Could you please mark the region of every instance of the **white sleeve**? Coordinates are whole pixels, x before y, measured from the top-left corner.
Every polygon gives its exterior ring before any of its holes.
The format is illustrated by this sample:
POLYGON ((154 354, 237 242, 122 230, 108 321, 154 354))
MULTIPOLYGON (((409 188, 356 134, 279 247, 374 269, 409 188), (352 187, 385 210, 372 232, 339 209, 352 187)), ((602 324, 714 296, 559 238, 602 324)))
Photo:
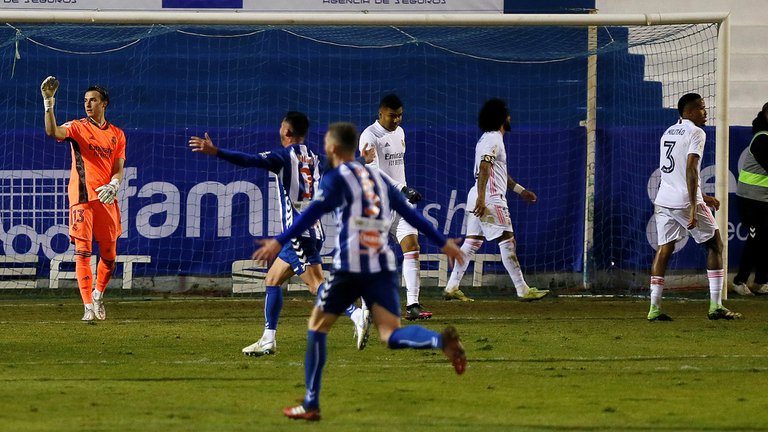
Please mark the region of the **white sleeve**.
POLYGON ((706 133, 701 129, 697 128, 693 130, 689 140, 689 144, 687 154, 697 154, 700 158, 703 156, 703 152, 706 139, 706 133))

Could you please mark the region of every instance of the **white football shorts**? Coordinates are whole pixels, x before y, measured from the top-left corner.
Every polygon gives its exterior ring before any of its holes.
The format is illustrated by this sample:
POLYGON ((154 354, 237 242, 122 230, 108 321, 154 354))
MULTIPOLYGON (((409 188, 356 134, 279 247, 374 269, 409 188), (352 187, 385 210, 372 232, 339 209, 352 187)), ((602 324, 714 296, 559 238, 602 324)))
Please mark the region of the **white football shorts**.
MULTIPOLYGON (((389 233, 397 239, 398 244, 407 236, 412 234, 418 236, 418 231, 404 219, 396 212, 392 210, 392 223, 390 227, 389 233)), ((410 207, 415 207, 414 205, 409 203, 410 207)))
POLYGON ((468 193, 466 206, 467 228, 466 235, 471 236, 484 236, 486 240, 493 240, 501 237, 504 232, 514 232, 507 203, 505 197, 498 195, 490 196, 486 197, 486 207, 485 214, 480 218, 472 214, 477 198, 477 191, 475 186, 468 193))
POLYGON ((702 203, 697 205, 697 225, 689 231, 687 227, 689 216, 689 207, 680 209, 655 206, 654 216, 656 224, 658 239, 658 244, 662 245, 682 239, 687 230, 696 243, 703 243, 713 238, 718 228, 714 216, 710 210, 705 204, 702 203))

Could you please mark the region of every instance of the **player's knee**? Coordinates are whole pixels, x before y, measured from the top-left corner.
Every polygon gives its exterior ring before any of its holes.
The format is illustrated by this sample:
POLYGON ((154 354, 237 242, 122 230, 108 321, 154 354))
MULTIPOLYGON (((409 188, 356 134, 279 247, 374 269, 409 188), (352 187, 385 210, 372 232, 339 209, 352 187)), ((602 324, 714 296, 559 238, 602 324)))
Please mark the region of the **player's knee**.
POLYGON ((116 242, 99 242, 99 254, 102 260, 115 261, 117 256, 116 251, 116 242))
POLYGON ((721 240, 720 239, 717 235, 705 243, 706 247, 713 253, 720 254, 722 254, 723 249, 723 245, 721 240))

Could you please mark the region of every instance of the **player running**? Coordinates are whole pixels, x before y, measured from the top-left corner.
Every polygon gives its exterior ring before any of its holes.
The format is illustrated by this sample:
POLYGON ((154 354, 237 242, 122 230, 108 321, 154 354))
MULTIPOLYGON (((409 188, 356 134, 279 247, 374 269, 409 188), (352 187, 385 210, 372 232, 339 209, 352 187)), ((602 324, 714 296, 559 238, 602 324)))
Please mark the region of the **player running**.
POLYGON ((462 375, 466 366, 466 357, 456 329, 449 326, 441 334, 416 325, 400 328, 399 276, 396 271, 395 257, 388 244, 390 210, 394 210, 438 245, 450 257, 462 262, 464 257, 456 245, 436 231, 433 226, 409 206, 399 190, 395 189, 378 171, 353 160, 357 141, 357 133, 354 126, 348 123, 331 124, 325 136, 325 150, 334 169, 324 175, 317 197, 288 230, 276 238, 262 241, 262 246, 254 255, 254 259, 271 259, 296 235, 314 224, 324 213, 335 212, 340 226, 329 285, 320 291, 310 317, 305 365, 306 394, 301 405, 285 408, 282 413, 291 419, 320 420, 319 394, 326 357, 326 338, 333 324, 348 305, 360 296, 369 305, 381 339, 390 349, 441 349, 452 363, 457 373, 462 375))
MULTIPOLYGON (((282 231, 294 224, 295 219, 314 197, 321 174, 322 162, 304 143, 309 127, 309 120, 304 113, 289 111, 282 120, 279 133, 283 148, 252 155, 216 147, 207 133, 202 137, 191 136, 189 143, 192 151, 214 156, 239 166, 265 169, 275 175, 279 188, 282 213, 282 231)), ((276 332, 283 301, 282 284, 296 274, 305 282, 313 294, 321 291, 324 281, 320 251, 325 237, 321 223, 317 222, 298 233, 285 246, 269 268, 265 279, 266 291, 264 311, 265 329, 261 338, 256 342, 242 349, 244 355, 259 356, 275 354, 276 349, 276 332)), ((369 325, 368 312, 349 304, 346 313, 355 324, 355 333, 358 349, 362 350, 366 346, 369 325)))
POLYGON ((519 299, 523 301, 539 300, 549 294, 549 290, 541 290, 528 286, 523 276, 515 250, 516 244, 506 198, 508 187, 518 194, 522 199, 530 203, 536 202, 537 196, 532 192, 527 190, 508 176, 506 153, 502 135, 510 130, 510 115, 505 102, 499 99, 491 99, 484 104, 478 116, 478 123, 483 133, 476 146, 474 165, 475 184, 469 192, 467 198, 467 210, 472 209, 467 215, 467 235, 461 249, 468 258, 464 264, 456 263, 444 292, 444 299, 451 300, 472 301, 459 289, 459 285, 470 261, 483 243, 485 239, 497 241, 501 254, 502 262, 514 284, 519 299))
POLYGON ((45 130, 47 135, 70 144, 72 161, 68 192, 70 214, 69 221, 69 233, 71 241, 75 246, 75 270, 78 284, 85 311, 81 321, 92 323, 96 320, 105 320, 106 314, 103 299, 105 290, 115 268, 116 252, 116 241, 122 232, 119 207, 116 199, 120 182, 123 178, 126 142, 124 132, 105 119, 105 112, 109 104, 109 95, 106 88, 96 85, 87 88, 84 97, 85 118, 70 121, 58 127, 54 112, 55 96, 60 84, 56 77, 50 76, 41 83, 41 92, 44 99, 45 115, 45 130), (100 259, 98 264, 95 291, 93 287, 93 276, 91 268, 92 242, 94 237, 98 243, 100 259))
MULTIPOLYGON (((411 204, 415 204, 422 199, 421 193, 406 185, 404 160, 405 148, 405 136, 401 124, 404 110, 402 101, 394 94, 388 94, 381 99, 378 110, 378 120, 368 127, 360 134, 359 147, 361 153, 370 150, 374 151, 374 159, 369 165, 377 167, 384 177, 396 186, 394 187, 403 193, 411 204)), ((418 231, 395 212, 392 212, 390 234, 396 238, 403 253, 402 273, 405 280, 407 297, 405 319, 410 320, 432 318, 432 313, 423 309, 419 302, 420 282, 420 273, 418 231)))
POLYGON ((716 198, 702 194, 699 175, 706 135, 701 127, 706 123, 707 113, 704 100, 697 93, 687 93, 679 99, 678 110, 681 117, 678 122, 667 129, 660 139, 660 161, 661 183, 656 197, 654 214, 658 238, 658 248, 652 264, 650 285, 651 303, 647 319, 651 321, 672 321, 670 317, 661 310, 662 293, 665 283, 664 277, 669 259, 674 251, 675 243, 689 233, 697 243, 703 243, 707 250, 707 273, 710 295, 708 318, 712 320, 742 318, 741 314, 729 311, 722 304, 722 291, 724 279, 722 256, 723 246, 714 216, 708 207, 719 208, 720 203, 716 198))

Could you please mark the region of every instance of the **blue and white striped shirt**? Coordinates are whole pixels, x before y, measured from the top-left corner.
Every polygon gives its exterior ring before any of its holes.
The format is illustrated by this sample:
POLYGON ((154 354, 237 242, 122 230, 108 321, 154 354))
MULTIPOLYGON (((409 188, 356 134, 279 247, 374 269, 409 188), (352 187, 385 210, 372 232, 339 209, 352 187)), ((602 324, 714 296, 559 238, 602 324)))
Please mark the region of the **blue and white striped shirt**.
MULTIPOLYGON (((234 164, 245 167, 255 167, 265 169, 274 174, 277 180, 280 197, 282 232, 290 227, 303 209, 307 207, 315 196, 321 175, 321 163, 318 156, 303 144, 293 144, 287 147, 252 155, 225 149, 218 149, 218 157, 234 164)), ((317 222, 301 233, 297 237, 309 238, 323 241, 325 236, 321 224, 317 222)))
POLYGON ((335 241, 335 247, 333 267, 334 272, 368 273, 378 273, 382 271, 396 271, 396 262, 394 254, 388 244, 388 234, 391 222, 390 211, 394 210, 413 226, 441 247, 446 243, 447 239, 441 234, 421 215, 408 205, 403 196, 393 185, 383 178, 377 169, 367 167, 356 161, 344 163, 325 173, 320 183, 320 189, 313 202, 296 221, 294 225, 276 238, 283 245, 299 232, 316 221, 325 213, 335 212, 338 226, 338 235, 335 241))

